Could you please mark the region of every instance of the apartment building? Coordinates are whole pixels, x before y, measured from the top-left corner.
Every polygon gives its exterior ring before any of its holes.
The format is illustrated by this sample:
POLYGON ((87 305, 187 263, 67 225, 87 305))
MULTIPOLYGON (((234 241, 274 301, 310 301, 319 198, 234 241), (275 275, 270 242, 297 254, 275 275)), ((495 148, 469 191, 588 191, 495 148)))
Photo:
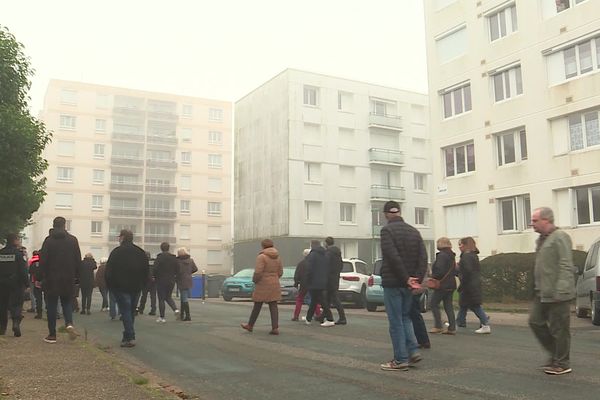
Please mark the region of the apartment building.
POLYGON ((407 222, 419 228, 431 252, 433 248, 432 188, 427 95, 293 69, 287 69, 235 103, 234 232, 234 269, 253 266, 262 238, 271 237, 281 253, 285 265, 295 265, 302 257, 302 250, 309 247, 310 240, 333 235, 345 258, 357 257, 369 262, 380 256, 379 231, 385 222, 382 212, 383 202, 392 199, 401 202, 403 216, 407 222))
POLYGON ((425 8, 435 196, 436 236, 446 235, 455 240, 464 236, 474 236, 483 256, 506 252, 533 252, 536 233, 528 226, 532 210, 543 205, 554 209, 557 225, 570 234, 575 248, 586 250, 592 241, 600 235, 600 134, 599 130, 600 84, 600 0, 425 0, 425 8))
POLYGON ((55 216, 60 215, 67 219, 67 229, 78 237, 82 252, 91 252, 97 259, 108 254, 117 244, 118 232, 124 228, 133 230, 135 243, 156 256, 161 242, 170 242, 172 251, 181 246, 188 247, 199 268, 211 272, 228 273, 231 268, 231 159, 232 149, 231 126, 231 103, 222 101, 149 92, 52 79, 47 89, 42 118, 49 129, 53 131, 53 140, 43 154, 49 163, 47 174, 47 195, 43 204, 34 217, 34 224, 29 230, 31 248, 39 248, 55 216))

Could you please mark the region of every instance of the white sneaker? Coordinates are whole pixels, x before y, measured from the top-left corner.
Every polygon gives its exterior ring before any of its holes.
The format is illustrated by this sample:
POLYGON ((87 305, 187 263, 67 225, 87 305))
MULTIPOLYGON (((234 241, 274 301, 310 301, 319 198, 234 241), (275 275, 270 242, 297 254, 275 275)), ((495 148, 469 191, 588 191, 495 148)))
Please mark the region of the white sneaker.
POLYGON ((177 315, 181 312, 179 311, 181 310, 177 309, 173 312, 177 315))
POLYGON ((302 316, 301 319, 301 320, 305 322, 306 325, 311 325, 311 321, 307 320, 306 316, 302 316))
POLYGON ((335 322, 333 321, 329 321, 327 320, 320 324, 323 327, 328 327, 335 326, 335 322))
POLYGON ((160 318, 160 317, 155 321, 158 323, 166 323, 166 320, 164 318, 160 318))
POLYGON ((479 329, 475 330, 475 333, 480 334, 491 334, 491 327, 488 325, 482 325, 479 329))

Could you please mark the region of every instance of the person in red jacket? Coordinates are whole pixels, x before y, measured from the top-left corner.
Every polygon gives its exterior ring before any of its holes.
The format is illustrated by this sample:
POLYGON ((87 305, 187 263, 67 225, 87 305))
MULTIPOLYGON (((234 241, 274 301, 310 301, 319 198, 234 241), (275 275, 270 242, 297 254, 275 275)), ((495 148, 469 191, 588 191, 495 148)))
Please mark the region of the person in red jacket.
POLYGON ((39 251, 35 250, 32 256, 28 261, 29 267, 29 273, 31 281, 32 295, 35 300, 35 310, 36 314, 34 318, 37 319, 42 319, 42 306, 43 304, 42 287, 40 265, 40 255, 39 251))

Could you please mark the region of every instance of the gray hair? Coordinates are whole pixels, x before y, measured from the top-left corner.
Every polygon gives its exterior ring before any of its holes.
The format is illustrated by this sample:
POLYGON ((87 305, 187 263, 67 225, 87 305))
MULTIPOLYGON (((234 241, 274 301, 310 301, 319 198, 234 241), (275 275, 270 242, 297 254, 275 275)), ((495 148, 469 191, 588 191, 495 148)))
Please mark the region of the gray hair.
POLYGON ((181 247, 177 249, 177 255, 181 257, 182 256, 186 256, 190 255, 188 251, 185 247, 181 247))
POLYGON ((304 249, 303 252, 303 256, 305 257, 310 253, 311 249, 304 249))
POLYGON ((554 222, 554 216, 553 211, 551 208, 547 207, 540 207, 535 210, 539 211, 539 218, 542 219, 548 220, 549 222, 553 224, 554 222))

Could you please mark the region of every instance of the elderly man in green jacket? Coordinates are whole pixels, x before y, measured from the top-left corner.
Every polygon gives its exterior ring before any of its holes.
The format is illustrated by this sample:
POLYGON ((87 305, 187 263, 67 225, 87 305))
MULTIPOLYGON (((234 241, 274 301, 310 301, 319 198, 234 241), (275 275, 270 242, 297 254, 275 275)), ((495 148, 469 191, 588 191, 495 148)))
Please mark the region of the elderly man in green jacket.
POLYGON ((539 342, 548 353, 550 357, 547 364, 543 367, 544 373, 552 375, 562 375, 572 371, 569 358, 570 350, 570 302, 575 296, 575 281, 576 269, 573 262, 571 237, 555 226, 553 211, 545 206, 534 210, 531 218, 532 226, 540 235, 536 242, 536 254, 534 270, 535 296, 529 319, 529 324, 539 342))

